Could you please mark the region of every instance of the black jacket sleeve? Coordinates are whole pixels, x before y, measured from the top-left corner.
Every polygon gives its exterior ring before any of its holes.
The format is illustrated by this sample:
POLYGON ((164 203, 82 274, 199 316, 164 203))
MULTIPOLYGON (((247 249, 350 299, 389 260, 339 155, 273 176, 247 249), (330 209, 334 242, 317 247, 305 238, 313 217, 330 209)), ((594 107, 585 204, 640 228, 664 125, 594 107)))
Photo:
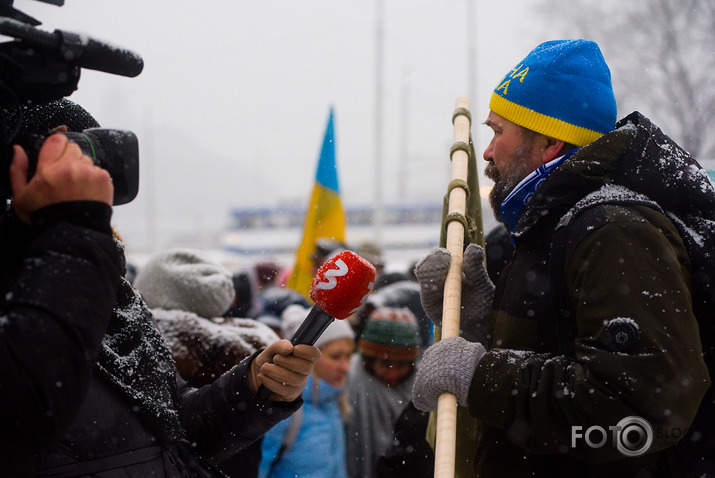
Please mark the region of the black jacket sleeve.
POLYGON ((249 365, 260 350, 238 364, 211 384, 197 389, 188 387, 179 378, 180 418, 187 432, 190 441, 198 444, 199 451, 203 456, 211 458, 216 464, 229 458, 261 437, 277 423, 293 414, 303 403, 302 398, 289 402, 270 402, 260 400, 249 387, 247 374, 249 365))
POLYGON ((0 449, 10 453, 18 449, 27 450, 51 440, 70 423, 80 405, 99 352, 102 339, 111 317, 122 268, 120 255, 112 237, 110 225, 111 206, 96 202, 57 203, 34 214, 32 227, 21 224, 10 212, 0 224, 0 369, 0 449))

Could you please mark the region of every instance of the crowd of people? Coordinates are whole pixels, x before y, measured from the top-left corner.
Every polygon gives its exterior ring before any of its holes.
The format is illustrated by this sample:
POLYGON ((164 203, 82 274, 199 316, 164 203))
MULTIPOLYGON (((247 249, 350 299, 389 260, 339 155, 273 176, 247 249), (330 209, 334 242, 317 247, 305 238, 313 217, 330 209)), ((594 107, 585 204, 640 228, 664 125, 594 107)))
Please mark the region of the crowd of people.
MULTIPOLYGON (((247 270, 231 271, 201 251, 182 247, 160 251, 139 267, 127 267, 123 240, 111 227, 113 185, 108 175, 61 134, 51 134, 41 148, 34 176, 28 177, 28 155, 16 145, 9 172, 13 195, 0 222, 0 309, 0 390, 0 471, 2 476, 193 477, 199 476, 383 478, 432 476, 435 457, 427 438, 428 419, 442 393, 449 392, 478 421, 472 456, 456 458, 470 464, 470 476, 715 477, 715 401, 710 379, 715 347, 712 320, 715 241, 715 188, 694 160, 638 112, 618 122, 610 72, 597 45, 584 39, 540 44, 499 82, 493 93, 485 123, 495 134, 484 153, 487 176, 495 182, 489 198, 500 226, 488 234, 486 247, 468 244, 463 257, 460 336, 435 341, 434 327, 441 325, 444 284, 452 260, 447 249, 436 248, 405 272, 388 271, 376 245, 355 248, 379 270, 373 293, 351 318, 332 322, 314 345, 294 345, 288 340, 308 316, 311 300, 285 287, 279 266, 259 262, 247 270), (603 443, 573 430, 622 428, 634 423, 641 424, 639 440, 604 432, 603 443), (259 386, 268 389, 268 399, 260 398, 259 386)), ((6 111, 17 130, 41 134, 99 126, 91 115, 73 102, 63 100, 6 111)), ((348 246, 326 238, 315 245, 315 268, 348 246)))
MULTIPOLYGON (((432 341, 432 324, 421 305, 418 285, 408 269, 403 272, 381 273, 374 291, 360 310, 345 320, 334 320, 314 345, 322 352, 302 391, 303 404, 292 416, 279 422, 247 448, 217 465, 228 476, 272 478, 301 476, 312 477, 379 477, 400 476, 405 462, 427 464, 421 468, 429 474, 432 467, 432 452, 423 433, 413 433, 414 447, 408 450, 406 441, 399 449, 400 461, 394 461, 393 424, 409 407, 414 412, 403 416, 403 427, 409 430, 424 430, 428 414, 416 412, 411 405, 412 387, 419 358, 432 341)), ((145 302, 170 350, 179 375, 191 386, 199 387, 210 384, 243 360, 281 339, 289 339, 309 314, 310 300, 280 283, 282 267, 270 262, 257 262, 246 269, 231 271, 203 251, 189 248, 171 248, 152 255, 143 265, 134 267, 133 286, 145 302)), ((324 261, 349 247, 331 240, 321 240, 314 258, 316 271, 324 261)), ((356 249, 378 266, 382 265, 381 251, 372 246, 356 249)))

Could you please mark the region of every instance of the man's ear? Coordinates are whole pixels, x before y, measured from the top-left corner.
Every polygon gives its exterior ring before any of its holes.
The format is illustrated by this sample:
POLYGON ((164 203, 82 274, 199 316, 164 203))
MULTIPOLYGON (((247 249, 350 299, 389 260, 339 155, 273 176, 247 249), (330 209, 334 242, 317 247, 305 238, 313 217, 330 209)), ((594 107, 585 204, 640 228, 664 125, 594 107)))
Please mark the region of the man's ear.
POLYGON ((545 164, 560 156, 561 152, 564 147, 565 143, 564 141, 549 137, 543 135, 543 140, 544 140, 542 144, 543 148, 541 152, 541 160, 543 164, 545 164))

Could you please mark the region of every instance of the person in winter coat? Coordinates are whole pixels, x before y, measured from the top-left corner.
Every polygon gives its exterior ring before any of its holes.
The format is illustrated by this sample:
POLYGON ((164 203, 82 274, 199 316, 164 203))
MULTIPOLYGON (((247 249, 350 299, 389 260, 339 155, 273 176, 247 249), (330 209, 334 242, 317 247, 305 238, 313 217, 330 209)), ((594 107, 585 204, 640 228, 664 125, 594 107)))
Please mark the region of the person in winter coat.
MULTIPOLYGON (((112 189, 105 187, 109 177, 87 167, 92 162, 60 134, 46 140, 38 162, 38 173, 27 183, 24 153, 16 149, 12 175, 13 201, 2 222, 1 306, 7 321, 3 326, 13 349, 6 364, 23 363, 23 376, 12 382, 3 377, 2 393, 3 423, 2 471, 4 476, 191 477, 223 476, 215 465, 241 450, 301 406, 300 392, 321 352, 316 348, 279 341, 246 359, 206 387, 190 388, 178 375, 169 348, 163 340, 144 301, 125 279, 122 244, 112 240, 110 225, 112 189), (259 399, 256 393, 261 382, 273 392, 266 402, 259 399), (84 182, 76 180, 87 170, 98 177, 84 182), (15 331, 32 329, 21 338, 15 331), (58 188, 67 193, 64 197, 54 194, 58 188), (64 166, 72 170, 56 177, 64 166)), ((19 130, 41 134, 63 123, 77 132, 97 124, 86 111, 68 100, 13 111, 19 130)))
MULTIPOLYGON (((280 339, 271 328, 252 319, 220 316, 230 307, 235 295, 231 272, 203 251, 187 248, 172 248, 152 256, 142 268, 135 281, 135 285, 150 308, 162 335, 168 344, 180 375, 191 386, 201 386, 209 384, 246 358, 280 339)), ((222 462, 219 467, 227 476, 258 477, 258 468, 261 458, 261 444, 259 439, 238 454, 222 462)))
MULTIPOLYGON (((346 478, 345 435, 343 417, 347 410, 344 390, 348 376, 351 356, 354 352, 354 334, 349 323, 344 320, 334 320, 317 340, 315 346, 320 348, 323 357, 315 365, 313 374, 309 378, 303 393, 303 407, 299 412, 278 424, 266 433, 263 442, 260 478, 292 478, 297 476, 308 478, 346 478)), ((311 309, 295 304, 287 307, 282 315, 284 337, 290 338, 304 321, 311 309)))
POLYGON ((358 342, 359 353, 353 357, 348 379, 348 403, 352 410, 346 425, 348 475, 352 478, 374 478, 378 457, 384 455, 390 446, 395 422, 411 398, 417 360, 420 355, 420 337, 416 318, 408 308, 379 307, 370 313, 358 342))
POLYGON ((170 347, 179 372, 189 385, 198 386, 209 384, 242 360, 280 339, 271 328, 252 319, 227 317, 221 317, 233 301, 234 293, 231 272, 203 251, 189 248, 172 248, 153 255, 141 269, 136 278, 134 286, 140 293, 150 309, 160 331, 170 347))
MULTIPOLYGON (((678 217, 666 215, 654 199, 672 201, 693 214, 698 204, 715 204, 712 183, 692 159, 644 117, 636 112, 616 124, 616 106, 607 65, 596 43, 583 40, 565 40, 542 43, 502 79, 494 90, 486 123, 495 133, 484 154, 487 176, 496 182, 489 197, 496 215, 509 228, 516 252, 500 274, 495 290, 484 269, 484 252, 474 244, 466 248, 463 267, 462 336, 443 339, 425 352, 414 387, 414 403, 421 410, 434 410, 440 393, 448 391, 479 421, 475 476, 572 476, 697 476, 713 473, 711 452, 678 463, 679 448, 708 441, 705 429, 685 436, 701 405, 712 408, 711 400, 701 401, 711 384, 692 298, 694 277, 685 243, 691 239, 677 230, 678 217), (618 184, 655 185, 652 199, 618 184), (560 231, 567 232, 566 246, 554 242, 560 231)), ((416 268, 425 309, 431 318, 440 324, 442 291, 450 253, 434 249, 416 268)))
POLYGON ((0 270, 2 289, 0 296, 0 358, 2 365, 0 373, 0 468, 5 476, 35 476, 30 462, 22 456, 23 452, 45 446, 72 423, 93 374, 94 361, 99 353, 101 340, 110 321, 117 296, 122 269, 120 253, 114 245, 110 225, 113 186, 108 173, 95 165, 60 133, 46 139, 40 152, 35 177, 44 179, 27 180, 28 158, 24 151, 16 145, 9 174, 12 188, 12 207, 6 207, 0 219, 0 270), (76 296, 83 300, 67 300, 76 296), (93 320, 80 321, 82 316, 93 320))

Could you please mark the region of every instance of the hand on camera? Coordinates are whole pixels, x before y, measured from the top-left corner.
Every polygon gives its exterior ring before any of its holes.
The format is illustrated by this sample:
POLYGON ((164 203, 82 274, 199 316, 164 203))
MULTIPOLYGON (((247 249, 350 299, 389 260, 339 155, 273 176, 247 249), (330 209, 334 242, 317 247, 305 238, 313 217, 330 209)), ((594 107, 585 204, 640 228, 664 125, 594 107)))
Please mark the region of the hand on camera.
POLYGON ((269 398, 273 401, 284 401, 289 402, 296 399, 300 396, 309 376, 312 372, 314 365, 321 357, 321 352, 317 347, 301 344, 293 346, 289 340, 281 340, 270 345, 255 358, 249 369, 249 383, 254 392, 258 391, 258 387, 261 383, 272 392, 269 398))
POLYGON ((27 178, 29 163, 27 155, 21 146, 14 145, 14 155, 10 170, 10 177, 13 194, 12 205, 19 219, 29 224, 31 214, 43 207, 60 202, 86 200, 103 202, 112 206, 114 190, 111 178, 107 171, 95 165, 88 156, 83 155, 79 146, 69 141, 65 135, 55 133, 45 141, 39 153, 36 172, 29 182, 27 178))

